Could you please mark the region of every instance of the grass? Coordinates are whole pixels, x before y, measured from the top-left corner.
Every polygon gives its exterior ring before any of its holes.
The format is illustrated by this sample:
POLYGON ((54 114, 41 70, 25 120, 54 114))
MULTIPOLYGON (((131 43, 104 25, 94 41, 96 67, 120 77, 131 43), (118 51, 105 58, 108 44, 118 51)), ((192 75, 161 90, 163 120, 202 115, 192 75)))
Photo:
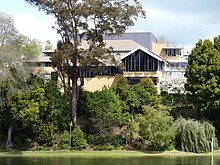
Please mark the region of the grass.
MULTIPOLYGON (((34 151, 14 152, 9 152, 11 153, 5 152, 0 152, 0 157, 112 157, 116 158, 125 157, 135 157, 154 156, 200 156, 210 156, 213 154, 209 153, 204 153, 200 154, 184 152, 180 152, 175 150, 174 151, 156 152, 149 152, 129 151, 119 150, 115 150, 113 151, 34 151)), ((220 151, 215 151, 214 154, 214 156, 220 156, 220 151)))

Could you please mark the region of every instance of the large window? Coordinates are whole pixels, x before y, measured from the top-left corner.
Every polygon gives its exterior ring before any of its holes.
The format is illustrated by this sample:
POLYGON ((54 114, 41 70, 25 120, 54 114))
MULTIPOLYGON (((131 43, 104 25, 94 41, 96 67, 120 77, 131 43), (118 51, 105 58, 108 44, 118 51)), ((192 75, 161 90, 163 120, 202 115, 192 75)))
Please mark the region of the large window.
POLYGON ((162 68, 162 63, 163 62, 159 61, 153 57, 140 50, 135 52, 134 53, 122 60, 122 63, 123 61, 125 67, 125 71, 154 71, 161 70, 162 68))
POLYGON ((188 63, 186 62, 170 62, 168 66, 170 67, 168 68, 187 68, 188 63))
POLYGON ((181 54, 181 49, 165 49, 167 57, 168 56, 180 56, 181 54))

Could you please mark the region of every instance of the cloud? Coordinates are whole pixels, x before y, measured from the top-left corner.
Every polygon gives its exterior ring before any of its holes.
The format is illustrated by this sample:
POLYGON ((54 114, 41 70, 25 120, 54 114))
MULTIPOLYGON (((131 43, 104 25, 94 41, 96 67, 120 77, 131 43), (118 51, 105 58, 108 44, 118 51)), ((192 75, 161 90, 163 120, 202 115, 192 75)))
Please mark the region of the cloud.
POLYGON ((52 26, 54 26, 55 21, 52 17, 48 16, 44 16, 47 18, 43 19, 39 18, 41 17, 35 17, 34 15, 30 14, 16 14, 14 15, 15 25, 20 33, 33 39, 37 39, 41 41, 42 42, 46 42, 44 41, 49 40, 56 44, 56 43, 59 38, 59 36, 53 28, 52 30, 52 26))
POLYGON ((144 0, 140 0, 143 7, 146 12, 147 18, 146 20, 140 19, 136 22, 134 27, 131 28, 131 30, 143 30, 152 32, 156 37, 162 36, 166 38, 169 42, 181 44, 188 48, 186 50, 191 50, 190 46, 194 47, 195 43, 200 39, 208 39, 212 40, 214 36, 220 35, 220 17, 217 16, 220 14, 219 6, 220 2, 219 0, 192 0, 194 1, 186 0, 168 0, 164 1, 158 0, 150 0, 146 1, 144 0))

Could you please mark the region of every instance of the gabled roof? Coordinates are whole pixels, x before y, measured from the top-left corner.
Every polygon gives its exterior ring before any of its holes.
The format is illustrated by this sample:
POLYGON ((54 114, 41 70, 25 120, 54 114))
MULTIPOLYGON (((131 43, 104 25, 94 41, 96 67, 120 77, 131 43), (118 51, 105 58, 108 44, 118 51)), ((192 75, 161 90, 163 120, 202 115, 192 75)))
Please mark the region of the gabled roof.
POLYGON ((126 54, 121 57, 121 60, 129 56, 135 52, 139 50, 141 50, 147 54, 155 58, 159 61, 163 61, 167 62, 167 60, 158 55, 146 48, 141 46, 140 46, 136 48, 126 54))
MULTIPOLYGON (((128 52, 141 45, 131 40, 105 40, 103 41, 106 45, 105 47, 107 48, 112 47, 113 49, 113 51, 126 51, 128 52)), ((83 40, 81 43, 81 48, 86 49, 88 48, 88 44, 87 41, 83 40)))

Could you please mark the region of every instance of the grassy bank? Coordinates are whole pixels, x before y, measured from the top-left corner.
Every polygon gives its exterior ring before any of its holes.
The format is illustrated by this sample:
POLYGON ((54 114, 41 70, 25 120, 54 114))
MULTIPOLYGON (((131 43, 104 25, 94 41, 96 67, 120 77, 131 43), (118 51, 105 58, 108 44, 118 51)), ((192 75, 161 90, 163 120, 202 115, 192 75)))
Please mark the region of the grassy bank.
MULTIPOLYGON (((155 152, 148 152, 130 151, 26 151, 22 152, 9 152, 11 153, 5 152, 0 152, 0 157, 10 157, 14 156, 25 157, 117 157, 134 157, 153 156, 210 156, 213 154, 209 153, 201 153, 203 154, 190 153, 175 151, 155 152)), ((220 151, 215 151, 214 154, 214 156, 220 156, 220 151)))

